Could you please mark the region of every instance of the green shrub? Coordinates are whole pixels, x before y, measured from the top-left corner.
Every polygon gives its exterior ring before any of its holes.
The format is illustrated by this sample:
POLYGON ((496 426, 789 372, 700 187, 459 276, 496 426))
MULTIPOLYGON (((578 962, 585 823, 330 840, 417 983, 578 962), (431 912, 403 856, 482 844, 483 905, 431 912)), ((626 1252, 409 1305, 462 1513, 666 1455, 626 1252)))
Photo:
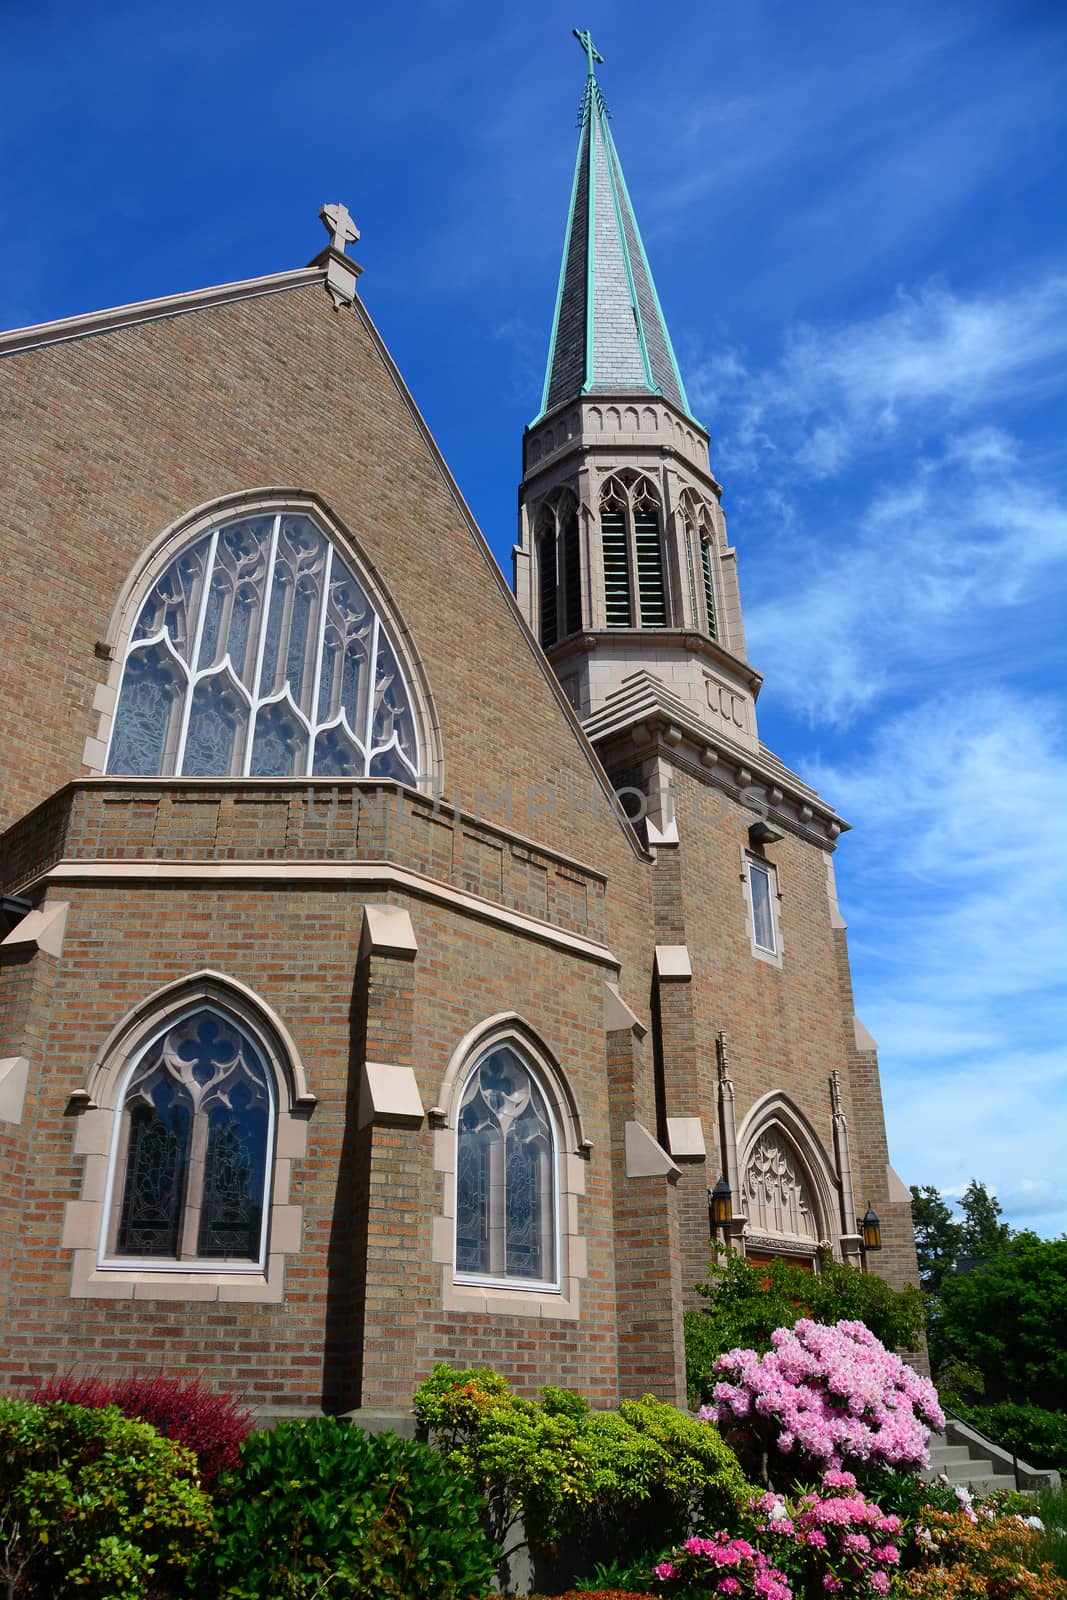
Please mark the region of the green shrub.
POLYGON ((227 1495, 217 1509, 218 1546, 202 1569, 197 1595, 209 1592, 210 1575, 225 1600, 310 1600, 314 1595, 335 1600, 469 1600, 487 1593, 494 1572, 491 1555, 479 1523, 480 1503, 467 1482, 449 1469, 441 1456, 424 1445, 386 1433, 374 1437, 333 1418, 283 1423, 272 1432, 252 1434, 242 1443, 238 1472, 221 1484, 227 1495))
POLYGON ((0 1585, 19 1600, 52 1600, 72 1592, 89 1600, 138 1600, 180 1583, 182 1574, 211 1535, 211 1503, 199 1486, 195 1456, 190 1451, 161 1436, 152 1425, 126 1418, 116 1408, 90 1409, 61 1402, 39 1404, 0 1398, 0 1585))
POLYGON ((953 1408, 963 1420, 990 1437, 993 1441, 1010 1450, 1014 1445, 1021 1459, 1031 1466, 1056 1469, 1067 1474, 1067 1414, 1026 1403, 1002 1402, 989 1405, 965 1405, 957 1401, 953 1408))
POLYGON ((714 1363, 722 1355, 735 1348, 755 1349, 762 1354, 771 1348, 771 1333, 781 1327, 792 1328, 801 1316, 829 1325, 841 1320, 862 1321, 889 1350, 915 1350, 923 1334, 923 1303, 921 1293, 912 1286, 898 1292, 880 1278, 839 1262, 824 1251, 816 1275, 783 1260, 756 1264, 735 1255, 713 1263, 710 1280, 695 1287, 707 1303, 700 1311, 685 1313, 684 1323, 689 1399, 693 1406, 710 1403, 715 1380, 714 1363))
POLYGON ((751 1491, 732 1452, 713 1427, 650 1397, 623 1403, 618 1412, 591 1412, 582 1397, 552 1387, 543 1391, 541 1404, 511 1395, 504 1380, 483 1368, 461 1371, 439 1365, 416 1393, 413 1405, 421 1424, 436 1434, 452 1466, 470 1479, 486 1498, 491 1537, 510 1553, 526 1542, 542 1551, 552 1551, 561 1539, 570 1535, 587 1565, 604 1555, 624 1562, 686 1535, 695 1517, 733 1518, 751 1491))

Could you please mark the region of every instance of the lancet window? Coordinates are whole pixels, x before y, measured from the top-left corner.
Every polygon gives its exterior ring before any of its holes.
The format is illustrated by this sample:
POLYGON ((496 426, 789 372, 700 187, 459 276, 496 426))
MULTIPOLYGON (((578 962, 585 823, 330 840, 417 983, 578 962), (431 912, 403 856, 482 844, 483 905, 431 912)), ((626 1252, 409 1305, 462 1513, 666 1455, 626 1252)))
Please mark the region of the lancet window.
POLYGON ((688 491, 682 497, 681 513, 686 549, 691 602, 695 620, 705 626, 712 639, 718 639, 717 607, 714 572, 714 531, 706 506, 688 491), (698 570, 701 604, 697 602, 698 570))
POLYGON ((203 1005, 172 1022, 140 1053, 125 1084, 116 1136, 105 1253, 113 1259, 168 1263, 257 1263, 263 1260, 273 1137, 274 1103, 271 1074, 254 1039, 230 1017, 203 1005))
POLYGON ((541 506, 538 513, 536 531, 539 595, 539 635, 542 648, 548 649, 562 639, 581 630, 583 621, 580 547, 577 500, 568 491, 541 506))
POLYGON ((105 770, 124 775, 382 777, 417 783, 420 756, 413 702, 388 629, 351 564, 309 515, 280 511, 226 521, 196 537, 172 559, 143 600, 127 649, 105 770))
POLYGON ((605 589, 605 610, 607 627, 665 627, 668 622, 668 605, 662 546, 662 507, 650 480, 640 475, 616 474, 605 484, 599 501, 605 589))
POLYGON ((499 1044, 479 1057, 462 1090, 457 1124, 455 1234, 455 1272, 457 1281, 502 1282, 517 1280, 527 1287, 555 1288, 559 1282, 558 1247, 558 1144, 551 1110, 530 1061, 512 1044, 499 1044))

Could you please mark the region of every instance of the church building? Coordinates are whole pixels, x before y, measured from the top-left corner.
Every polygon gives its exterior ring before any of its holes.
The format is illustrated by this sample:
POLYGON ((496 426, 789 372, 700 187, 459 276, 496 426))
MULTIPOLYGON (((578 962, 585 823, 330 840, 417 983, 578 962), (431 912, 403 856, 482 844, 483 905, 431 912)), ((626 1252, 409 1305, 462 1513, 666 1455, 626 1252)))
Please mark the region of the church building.
POLYGON ((685 1404, 681 1316, 717 1249, 817 1266, 821 1249, 899 1286, 916 1278, 908 1193, 889 1165, 875 1043, 856 1016, 832 857, 847 823, 758 739, 760 673, 746 653, 739 580, 703 427, 691 411, 596 77, 599 54, 583 34, 587 82, 541 406, 525 432, 513 587, 501 573, 357 290, 356 229, 342 204, 322 208, 330 242, 309 266, 0 334, 0 594, 5 622, 0 653, 0 1366, 8 1390, 68 1369, 200 1375, 269 1415, 400 1411, 435 1361, 492 1365, 527 1393, 548 1382, 579 1389, 600 1407, 646 1391, 685 1404))

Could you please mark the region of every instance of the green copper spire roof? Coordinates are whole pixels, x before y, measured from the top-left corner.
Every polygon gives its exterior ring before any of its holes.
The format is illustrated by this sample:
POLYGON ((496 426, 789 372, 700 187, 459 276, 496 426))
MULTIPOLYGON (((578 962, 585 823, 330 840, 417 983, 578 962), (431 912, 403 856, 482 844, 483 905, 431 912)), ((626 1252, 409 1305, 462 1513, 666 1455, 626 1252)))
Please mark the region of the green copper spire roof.
POLYGON ((609 118, 595 74, 595 63, 603 61, 588 32, 573 31, 586 54, 588 71, 582 107, 579 144, 540 415, 580 394, 640 392, 659 394, 689 415, 689 406, 610 130, 609 118))

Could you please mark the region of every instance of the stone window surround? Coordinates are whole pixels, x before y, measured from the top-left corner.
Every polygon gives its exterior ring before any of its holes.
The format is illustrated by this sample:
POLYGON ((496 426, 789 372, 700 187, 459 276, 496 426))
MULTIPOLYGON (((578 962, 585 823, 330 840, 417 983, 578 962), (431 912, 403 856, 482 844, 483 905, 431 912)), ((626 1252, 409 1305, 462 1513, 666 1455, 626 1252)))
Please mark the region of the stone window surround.
POLYGON ((740 846, 740 875, 746 927, 751 953, 754 958, 780 969, 783 965, 784 943, 781 928, 781 909, 783 898, 777 865, 764 856, 740 846), (770 905, 776 949, 772 952, 759 945, 756 941, 750 870, 750 863, 755 863, 769 873, 771 888, 770 905))
POLYGON ((482 1021, 460 1041, 452 1055, 442 1081, 437 1105, 432 1111, 434 1169, 441 1177, 441 1210, 433 1219, 432 1260, 441 1267, 443 1310, 576 1321, 580 1316, 579 1285, 588 1274, 586 1238, 578 1232, 578 1201, 585 1193, 585 1170, 591 1143, 584 1135, 580 1113, 562 1069, 533 1030, 517 1013, 502 1013, 482 1021), (461 1094, 474 1059, 506 1042, 516 1046, 529 1057, 558 1129, 557 1182, 560 1290, 524 1289, 520 1280, 503 1287, 455 1281, 455 1206, 456 1122, 461 1094))
POLYGON ((444 777, 441 727, 422 660, 401 613, 379 571, 349 531, 317 495, 296 488, 264 487, 225 495, 186 512, 167 527, 142 554, 129 573, 112 610, 104 641, 108 670, 106 680, 96 686, 92 704, 99 717, 95 734, 86 739, 82 760, 94 776, 103 776, 129 641, 144 600, 151 587, 181 550, 220 522, 258 514, 294 513, 310 516, 351 565, 375 609, 385 621, 409 689, 423 767, 418 786, 422 792, 438 793, 444 777))
POLYGON ((743 1207, 745 1179, 754 1150, 759 1140, 780 1130, 785 1143, 802 1168, 818 1210, 816 1221, 816 1241, 802 1235, 762 1233, 745 1225, 744 1239, 757 1249, 768 1248, 782 1254, 814 1258, 820 1246, 828 1245, 837 1259, 841 1259, 839 1183, 817 1135, 803 1114, 783 1091, 774 1091, 758 1099, 747 1113, 737 1133, 738 1167, 742 1192, 740 1198, 743 1207))
POLYGON ((76 1298, 280 1303, 283 1298, 285 1257, 301 1249, 302 1207, 288 1203, 292 1162, 306 1156, 308 1119, 317 1101, 308 1091, 302 1061, 287 1028, 266 1004, 247 986, 218 972, 202 971, 165 986, 146 998, 114 1028, 88 1071, 85 1090, 76 1092, 68 1109, 78 1115, 73 1152, 85 1158, 81 1198, 66 1203, 61 1247, 72 1252, 71 1297, 76 1298), (242 1025, 253 1037, 273 1075, 276 1106, 273 1159, 270 1171, 266 1263, 262 1266, 212 1264, 201 1267, 164 1262, 118 1262, 102 1266, 116 1121, 122 1115, 120 1092, 132 1061, 153 1035, 197 1001, 207 1002, 242 1025))

